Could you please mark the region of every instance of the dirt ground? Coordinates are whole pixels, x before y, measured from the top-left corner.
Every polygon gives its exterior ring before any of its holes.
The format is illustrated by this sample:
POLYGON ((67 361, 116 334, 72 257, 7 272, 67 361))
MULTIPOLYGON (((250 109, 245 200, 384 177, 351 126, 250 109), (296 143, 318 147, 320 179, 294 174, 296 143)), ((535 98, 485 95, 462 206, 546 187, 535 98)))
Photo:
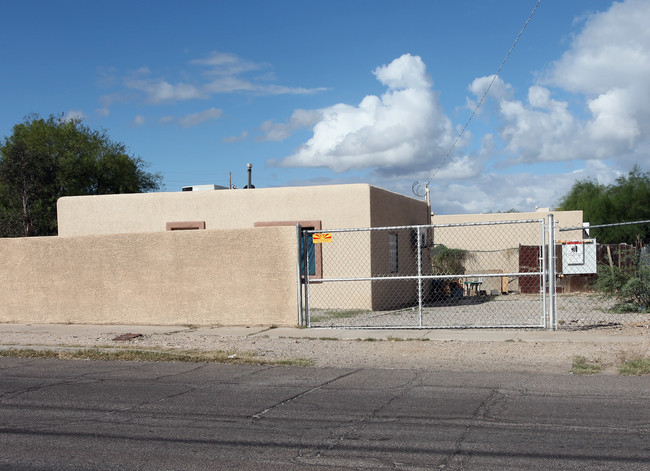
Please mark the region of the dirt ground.
MULTIPOLYGON (((14 346, 29 347, 97 347, 205 351, 250 352, 261 358, 277 360, 288 359, 311 359, 316 367, 433 369, 455 371, 519 372, 569 374, 575 357, 581 356, 604 367, 600 374, 616 374, 618 365, 626 359, 650 356, 650 323, 641 323, 636 325, 615 326, 572 332, 556 342, 553 336, 542 336, 539 342, 529 335, 526 340, 511 338, 495 342, 490 335, 466 336, 470 339, 426 339, 421 336, 410 335, 413 331, 396 332, 390 335, 377 331, 358 331, 359 337, 352 331, 344 338, 334 338, 335 331, 323 329, 314 337, 308 329, 293 329, 290 335, 279 335, 273 329, 251 335, 220 335, 217 328, 182 328, 177 331, 151 332, 125 342, 114 342, 115 335, 125 334, 124 327, 105 326, 92 334, 80 335, 73 330, 14 332, 6 327, 0 335, 0 346, 7 348, 14 346)), ((138 326, 132 326, 130 331, 137 332, 138 326)))

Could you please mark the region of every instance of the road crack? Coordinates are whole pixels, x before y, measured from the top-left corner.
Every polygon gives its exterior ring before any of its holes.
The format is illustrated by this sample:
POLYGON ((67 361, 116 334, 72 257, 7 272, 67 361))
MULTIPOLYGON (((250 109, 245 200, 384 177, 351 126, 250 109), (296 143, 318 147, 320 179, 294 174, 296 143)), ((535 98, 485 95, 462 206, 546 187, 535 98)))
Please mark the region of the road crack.
POLYGON ((362 370, 358 369, 353 371, 340 375, 334 378, 307 390, 299 393, 287 399, 270 406, 263 410, 257 413, 251 415, 249 418, 255 421, 261 418, 262 416, 275 409, 291 402, 297 399, 305 396, 311 393, 319 390, 326 386, 362 370))
POLYGON ((501 400, 505 396, 499 389, 493 388, 488 396, 478 405, 464 430, 454 444, 453 451, 447 455, 443 461, 437 466, 441 469, 448 469, 453 466, 457 469, 464 469, 464 465, 467 460, 471 458, 471 453, 463 450, 463 445, 472 430, 487 417, 490 409, 493 405, 501 400))

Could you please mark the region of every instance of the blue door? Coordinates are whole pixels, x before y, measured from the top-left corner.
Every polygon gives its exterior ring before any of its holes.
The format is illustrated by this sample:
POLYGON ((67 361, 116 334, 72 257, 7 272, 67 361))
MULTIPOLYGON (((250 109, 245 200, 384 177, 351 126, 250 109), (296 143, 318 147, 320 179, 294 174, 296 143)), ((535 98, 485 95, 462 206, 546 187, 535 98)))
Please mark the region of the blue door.
MULTIPOLYGON (((316 273, 315 246, 313 240, 312 235, 305 232, 303 232, 303 237, 301 237, 301 245, 300 249, 301 257, 301 273, 304 277, 305 265, 305 256, 307 256, 308 264, 308 274, 313 277, 316 273)), ((313 228, 303 228, 306 230, 313 230, 313 228)))

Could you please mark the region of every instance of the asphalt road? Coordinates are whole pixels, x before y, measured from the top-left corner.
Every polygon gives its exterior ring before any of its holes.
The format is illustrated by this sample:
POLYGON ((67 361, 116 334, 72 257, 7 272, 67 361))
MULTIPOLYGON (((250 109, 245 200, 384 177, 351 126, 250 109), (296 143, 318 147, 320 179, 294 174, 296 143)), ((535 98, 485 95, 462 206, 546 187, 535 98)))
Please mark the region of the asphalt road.
POLYGON ((650 469, 650 379, 646 377, 496 374, 406 370, 303 368, 192 364, 68 361, 0 358, 0 469, 5 470, 135 470, 169 470, 408 469, 618 469, 650 469))

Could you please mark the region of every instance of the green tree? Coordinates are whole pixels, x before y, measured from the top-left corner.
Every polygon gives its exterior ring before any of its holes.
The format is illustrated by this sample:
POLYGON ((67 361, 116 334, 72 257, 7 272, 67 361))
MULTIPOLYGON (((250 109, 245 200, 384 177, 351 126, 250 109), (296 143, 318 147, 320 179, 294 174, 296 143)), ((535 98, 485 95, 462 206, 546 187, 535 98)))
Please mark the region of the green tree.
MULTIPOLYGON (((601 184, 596 181, 588 179, 575 182, 568 194, 563 197, 558 208, 560 210, 583 210, 583 219, 593 225, 610 224, 646 220, 650 220, 650 172, 642 173, 637 165, 627 175, 619 177, 614 184, 606 186, 601 184)), ((625 226, 596 229, 592 229, 591 236, 596 238, 602 243, 615 243, 626 242, 634 245, 638 238, 648 242, 650 238, 650 224, 625 226)))
POLYGON ((621 176, 616 180, 616 184, 609 187, 608 192, 614 214, 621 220, 627 221, 644 220, 650 219, 650 172, 642 173, 636 165, 629 173, 627 177, 621 176))
POLYGON ((7 237, 55 235, 57 231, 56 202, 62 196, 107 194, 112 193, 133 193, 157 190, 161 187, 162 176, 145 171, 147 164, 140 158, 129 155, 123 144, 112 141, 104 130, 92 130, 77 119, 67 120, 60 116, 51 116, 46 120, 32 114, 23 122, 14 126, 12 135, 4 138, 0 147, 0 236, 7 237))

